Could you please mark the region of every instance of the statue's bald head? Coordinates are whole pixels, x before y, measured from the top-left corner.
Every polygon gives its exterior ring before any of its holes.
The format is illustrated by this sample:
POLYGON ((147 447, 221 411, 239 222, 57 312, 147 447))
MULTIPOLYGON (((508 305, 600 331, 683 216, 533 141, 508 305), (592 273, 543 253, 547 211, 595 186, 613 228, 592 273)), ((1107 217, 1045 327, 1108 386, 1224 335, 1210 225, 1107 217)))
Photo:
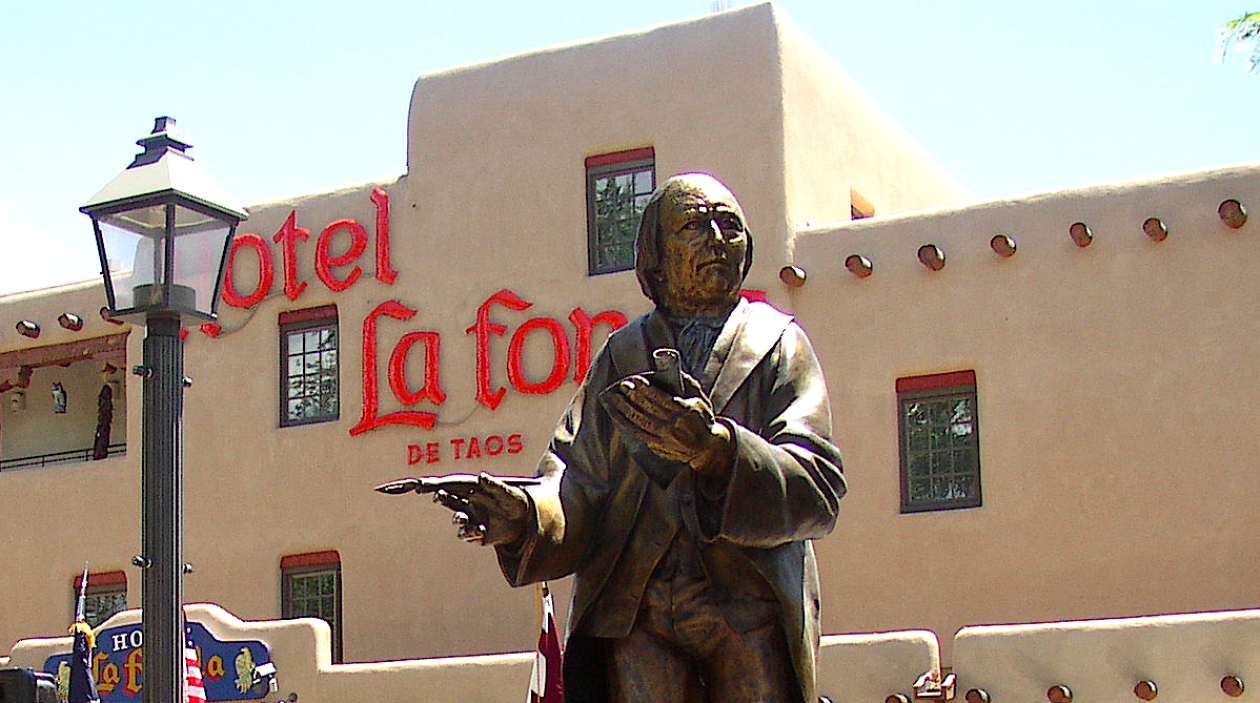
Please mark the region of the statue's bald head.
POLYGON ((671 177, 659 186, 649 199, 640 222, 636 244, 636 272, 643 292, 659 306, 678 314, 697 314, 710 313, 734 304, 752 261, 752 238, 746 227, 742 210, 732 193, 713 176, 703 173, 688 173, 671 177))

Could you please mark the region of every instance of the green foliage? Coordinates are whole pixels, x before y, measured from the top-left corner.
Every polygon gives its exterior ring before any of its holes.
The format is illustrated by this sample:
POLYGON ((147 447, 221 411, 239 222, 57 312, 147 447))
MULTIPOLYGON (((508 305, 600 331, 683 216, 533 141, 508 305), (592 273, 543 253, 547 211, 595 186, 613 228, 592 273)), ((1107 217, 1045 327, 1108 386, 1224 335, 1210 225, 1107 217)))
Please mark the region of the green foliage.
POLYGON ((1254 72, 1260 64, 1260 11, 1246 13, 1237 19, 1226 23, 1217 31, 1216 64, 1223 61, 1230 45, 1234 46, 1236 50, 1250 54, 1248 72, 1254 72))

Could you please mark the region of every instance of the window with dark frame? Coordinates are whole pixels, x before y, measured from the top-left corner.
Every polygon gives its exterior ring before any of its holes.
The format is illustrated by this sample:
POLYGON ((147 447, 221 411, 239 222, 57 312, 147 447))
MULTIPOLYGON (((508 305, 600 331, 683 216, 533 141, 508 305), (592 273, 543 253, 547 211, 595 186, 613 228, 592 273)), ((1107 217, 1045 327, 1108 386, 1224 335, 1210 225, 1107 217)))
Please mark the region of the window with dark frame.
POLYGON ((339 339, 337 310, 335 304, 320 307, 281 313, 279 317, 280 335, 280 426, 285 427, 331 421, 339 419, 339 339))
POLYGON ((332 658, 334 663, 342 662, 342 592, 340 558, 337 551, 326 551, 285 556, 281 560, 281 618, 311 617, 321 619, 328 623, 331 630, 332 658))
POLYGON ((902 378, 896 380, 900 452, 901 512, 905 513, 975 507, 981 506, 979 435, 975 373, 969 370, 948 373, 902 378))
POLYGON ((640 217, 655 186, 654 148, 648 147, 589 157, 585 160, 588 222, 588 274, 594 275, 627 270, 634 268, 635 251, 634 244, 640 217))
MULTIPOLYGON (((95 628, 117 613, 127 609, 127 584, 125 572, 121 571, 88 574, 87 586, 84 590, 85 597, 84 618, 88 625, 95 628)), ((77 605, 82 575, 73 578, 72 591, 72 613, 77 613, 77 605)))

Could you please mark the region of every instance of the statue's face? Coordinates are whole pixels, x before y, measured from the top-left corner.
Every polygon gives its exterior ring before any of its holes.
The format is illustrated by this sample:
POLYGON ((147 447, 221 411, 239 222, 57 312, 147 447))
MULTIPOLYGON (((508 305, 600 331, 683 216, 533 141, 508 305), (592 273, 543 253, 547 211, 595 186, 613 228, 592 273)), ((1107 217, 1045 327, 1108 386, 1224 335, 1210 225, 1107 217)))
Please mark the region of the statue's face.
POLYGON ((663 283, 661 301, 665 308, 678 315, 713 315, 722 313, 736 303, 743 278, 743 268, 748 242, 742 211, 734 196, 717 180, 701 174, 688 174, 669 183, 660 204, 660 276, 663 283))

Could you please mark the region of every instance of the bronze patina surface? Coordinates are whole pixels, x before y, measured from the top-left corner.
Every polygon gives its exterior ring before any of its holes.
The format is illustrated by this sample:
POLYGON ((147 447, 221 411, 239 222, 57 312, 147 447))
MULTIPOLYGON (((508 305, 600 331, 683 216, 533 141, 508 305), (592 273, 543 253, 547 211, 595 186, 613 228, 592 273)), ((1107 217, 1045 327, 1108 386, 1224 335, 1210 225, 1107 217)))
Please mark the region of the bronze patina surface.
POLYGON ((740 301, 739 290, 751 264, 752 242, 740 206, 728 189, 708 174, 683 174, 663 182, 648 203, 638 233, 636 271, 642 288, 657 307, 611 336, 560 422, 530 484, 482 475, 449 491, 434 483, 435 499, 453 511, 460 539, 495 547, 503 573, 512 586, 575 575, 565 663, 566 701, 615 701, 692 702, 815 701, 815 659, 819 638, 819 589, 811 541, 831 533, 846 486, 838 452, 830 440, 830 410, 822 374, 808 339, 792 318, 765 304, 740 301))

